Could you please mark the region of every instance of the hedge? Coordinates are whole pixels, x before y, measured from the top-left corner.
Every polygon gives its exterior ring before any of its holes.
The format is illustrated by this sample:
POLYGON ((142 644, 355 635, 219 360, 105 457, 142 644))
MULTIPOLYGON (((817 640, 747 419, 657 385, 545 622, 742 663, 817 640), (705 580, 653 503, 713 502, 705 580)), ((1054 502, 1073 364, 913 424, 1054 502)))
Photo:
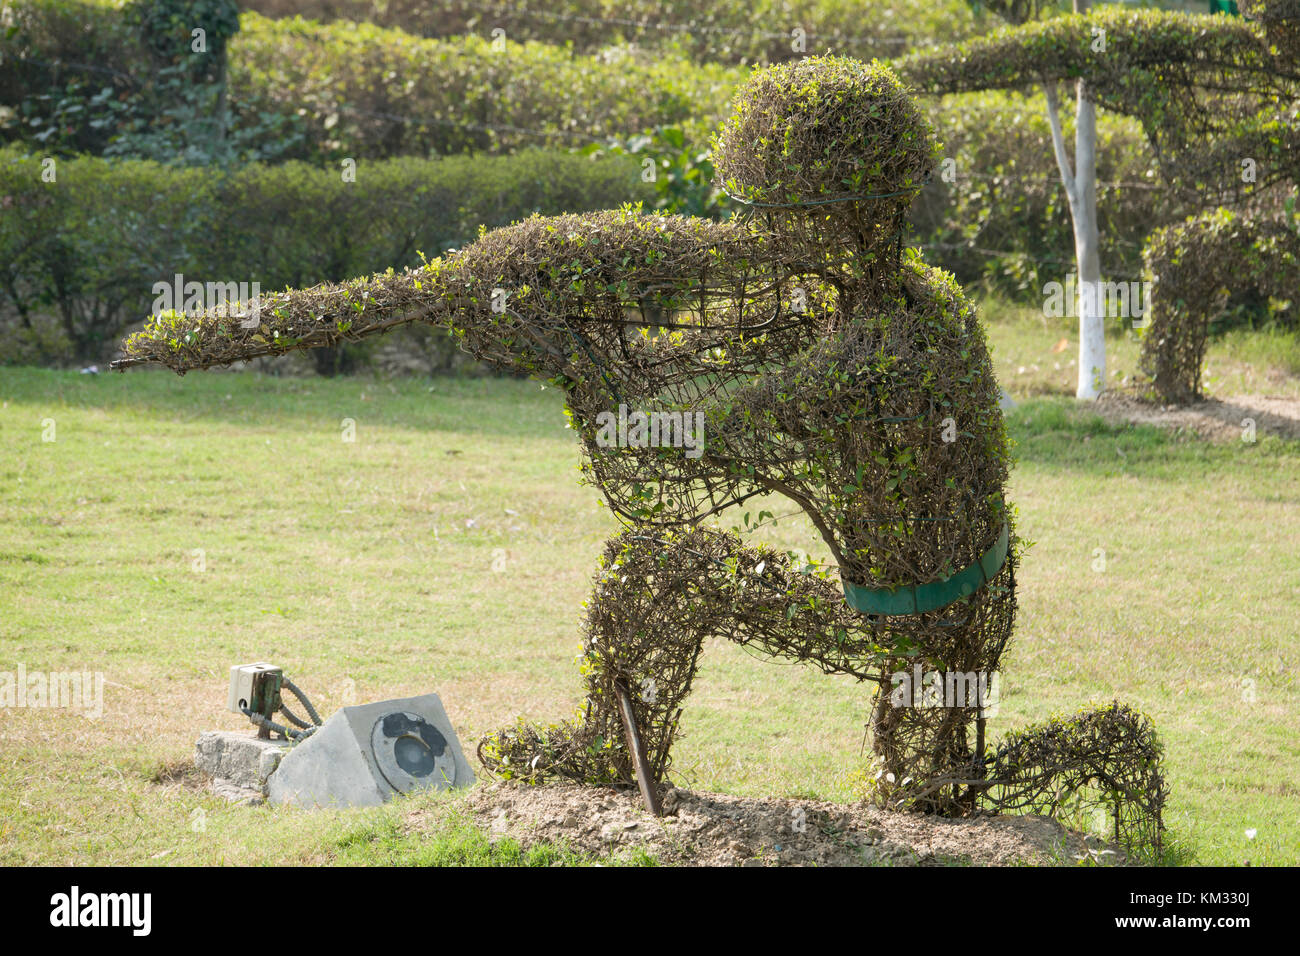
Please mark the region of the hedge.
MULTIPOLYGON (((692 63, 680 57, 633 52, 618 56, 576 56, 564 48, 533 42, 500 44, 480 36, 433 40, 367 24, 339 23, 324 25, 298 18, 275 20, 246 12, 228 48, 229 108, 235 136, 253 150, 273 138, 276 152, 251 158, 313 161, 511 151, 530 146, 574 146, 663 126, 683 126, 691 139, 703 142, 722 112, 743 69, 692 63)), ((114 0, 12 0, 14 23, 0 34, 0 101, 10 112, 0 123, 4 141, 32 141, 34 115, 45 132, 55 116, 63 128, 53 144, 63 153, 101 152, 112 136, 115 110, 150 82, 151 61, 114 0), (70 101, 76 110, 60 109, 60 100, 70 101)))
POLYGON ((695 60, 728 63, 768 63, 800 57, 793 30, 803 30, 803 49, 810 54, 831 51, 864 59, 888 58, 926 44, 954 42, 982 31, 993 20, 964 0, 713 0, 707 4, 694 0, 439 0, 248 0, 244 7, 270 17, 300 16, 321 21, 348 20, 398 28, 416 35, 440 38, 476 33, 486 37, 500 27, 511 40, 541 42, 570 47, 582 55, 625 43, 651 48, 674 48, 695 60))
POLYGON ((535 213, 600 209, 651 197, 637 164, 617 157, 595 160, 565 152, 529 150, 507 157, 404 158, 358 164, 355 182, 344 182, 341 169, 322 169, 295 162, 273 165, 253 164, 227 172, 166 166, 153 162, 76 158, 55 162, 56 182, 42 182, 43 159, 10 147, 0 151, 0 353, 5 362, 98 361, 105 359, 125 328, 151 312, 154 284, 181 273, 198 281, 259 283, 263 293, 414 264, 474 239, 481 226, 498 227, 535 213))
MULTIPOLYGON (((744 70, 635 56, 621 64, 535 43, 508 45, 496 53, 486 36, 433 41, 378 27, 268 19, 248 12, 230 44, 231 104, 237 142, 251 144, 253 159, 296 157, 314 163, 475 150, 510 152, 540 139, 510 127, 545 128, 555 144, 573 148, 615 132, 626 144, 651 127, 669 130, 638 148, 637 161, 653 154, 661 161, 660 208, 718 215, 727 207, 706 184, 712 170, 701 150, 744 70)), ((912 208, 913 242, 924 246, 929 257, 968 282, 990 275, 1006 290, 1034 293, 1069 269, 1072 240, 1042 107, 1013 93, 982 93, 926 100, 925 107, 957 171, 957 183, 936 179, 912 208)), ((55 123, 10 125, 0 133, 46 155, 104 150, 115 130, 93 122, 116 117, 98 96, 116 102, 129 96, 147 56, 124 25, 122 0, 14 0, 13 35, 1 40, 26 58, 0 61, 0 101, 21 110, 52 112, 61 130, 51 141, 34 141, 33 134, 55 123), (49 66, 53 62, 96 64, 106 74, 49 66), (38 99, 47 88, 64 91, 63 104, 38 99)), ((1191 211, 1156 201, 1160 191, 1127 186, 1101 188, 1103 255, 1108 273, 1134 275, 1140 270, 1140 248, 1146 231, 1191 211)), ((1130 119, 1102 114, 1101 180, 1141 184, 1151 180, 1152 155, 1130 119)), ((313 209, 286 195, 282 203, 268 195, 263 204, 280 209, 278 220, 315 224, 313 209)), ((338 257, 303 242, 295 254, 305 270, 338 257)), ((137 155, 167 160, 174 154, 144 148, 137 155)), ((300 283, 305 275, 290 271, 280 282, 300 283)), ((572 209, 593 208, 580 195, 572 209)), ((396 248, 392 265, 410 251, 396 248)), ((360 272, 391 264, 380 259, 360 272)))

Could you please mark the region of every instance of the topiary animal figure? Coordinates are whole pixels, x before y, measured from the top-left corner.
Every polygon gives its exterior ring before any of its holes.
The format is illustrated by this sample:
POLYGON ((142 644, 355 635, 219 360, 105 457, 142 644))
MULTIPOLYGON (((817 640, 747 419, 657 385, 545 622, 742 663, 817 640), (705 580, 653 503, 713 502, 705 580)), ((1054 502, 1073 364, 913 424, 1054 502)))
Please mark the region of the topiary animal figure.
MULTIPOLYGON (((930 129, 892 73, 880 65, 826 56, 759 71, 736 97, 734 112, 715 138, 714 156, 722 186, 752 210, 749 216, 726 222, 644 215, 635 209, 524 220, 419 269, 269 296, 254 311, 160 316, 126 341, 127 362, 159 361, 179 371, 345 341, 419 320, 449 326, 471 354, 498 366, 539 375, 563 389, 589 477, 627 528, 607 544, 584 625, 585 708, 575 721, 547 729, 518 724, 483 740, 479 757, 497 772, 536 781, 555 774, 593 783, 631 782, 637 772, 629 744, 640 738, 648 776, 662 781, 705 638, 719 635, 759 651, 878 684, 871 720, 880 802, 949 814, 997 807, 1007 794, 1039 804, 1045 753, 1017 744, 1010 764, 986 744, 979 690, 939 707, 900 691, 919 668, 946 684, 997 671, 1014 623, 1017 550, 1012 511, 1005 498, 1008 445, 988 348, 973 309, 950 277, 926 265, 902 243, 905 213, 939 157, 930 129), (785 495, 806 513, 830 550, 839 579, 705 525, 706 519, 753 496, 785 495)), ((1101 712, 1052 726, 1048 740, 1072 739, 1065 765, 1086 767, 1071 779, 1075 788, 1092 787, 1158 839, 1163 789, 1155 761, 1146 776, 1112 772, 1114 765, 1153 757, 1149 724, 1123 722, 1101 751, 1087 734, 1116 720, 1101 712)))

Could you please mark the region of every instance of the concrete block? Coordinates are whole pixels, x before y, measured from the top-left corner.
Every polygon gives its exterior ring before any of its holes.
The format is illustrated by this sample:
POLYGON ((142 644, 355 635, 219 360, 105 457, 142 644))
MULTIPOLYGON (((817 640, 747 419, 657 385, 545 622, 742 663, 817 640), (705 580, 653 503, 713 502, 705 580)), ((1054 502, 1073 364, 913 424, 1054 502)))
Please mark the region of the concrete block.
POLYGON ((385 802, 395 793, 424 789, 472 786, 475 778, 438 696, 433 694, 343 708, 328 719, 312 736, 292 749, 268 780, 268 797, 272 804, 293 804, 305 807, 376 806, 385 802))
POLYGON ((196 742, 196 766, 216 780, 238 789, 265 793, 267 781, 289 749, 289 743, 285 741, 260 739, 253 734, 222 731, 203 731, 196 742))
POLYGON ((222 778, 213 778, 212 789, 215 795, 224 799, 231 803, 253 806, 260 805, 265 802, 265 795, 263 791, 240 787, 222 778))

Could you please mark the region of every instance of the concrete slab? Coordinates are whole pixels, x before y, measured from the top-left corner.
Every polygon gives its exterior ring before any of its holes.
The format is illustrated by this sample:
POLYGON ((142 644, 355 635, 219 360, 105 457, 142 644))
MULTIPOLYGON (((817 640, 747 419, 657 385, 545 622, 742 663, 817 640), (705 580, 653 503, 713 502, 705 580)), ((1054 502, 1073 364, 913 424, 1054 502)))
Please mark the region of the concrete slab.
POLYGON ((344 708, 334 714, 308 739, 294 747, 267 781, 270 803, 317 807, 372 806, 384 803, 396 793, 423 789, 471 786, 475 778, 437 694, 344 708))
POLYGON ((212 784, 213 793, 231 803, 254 806, 265 803, 265 794, 260 790, 256 790, 240 787, 222 778, 214 778, 212 784))
POLYGON ((267 781, 289 749, 289 742, 259 739, 254 733, 237 733, 225 731, 203 731, 198 738, 195 757, 198 768, 219 782, 241 790, 265 793, 267 781))

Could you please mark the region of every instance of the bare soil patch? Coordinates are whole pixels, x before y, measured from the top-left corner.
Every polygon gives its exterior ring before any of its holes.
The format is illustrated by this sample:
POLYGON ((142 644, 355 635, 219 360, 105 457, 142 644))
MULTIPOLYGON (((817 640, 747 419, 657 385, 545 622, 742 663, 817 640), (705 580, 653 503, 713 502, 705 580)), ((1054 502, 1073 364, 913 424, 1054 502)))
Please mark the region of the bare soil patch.
POLYGON ((629 854, 640 848, 663 864, 721 866, 798 865, 845 866, 878 865, 927 866, 963 864, 1072 863, 1079 859, 1120 862, 1120 855, 1109 853, 1098 841, 1072 832, 1045 816, 983 817, 956 820, 882 811, 866 804, 841 804, 789 798, 748 798, 663 787, 665 816, 657 820, 646 812, 636 790, 558 785, 531 787, 501 782, 476 786, 466 797, 476 821, 495 837, 512 837, 526 847, 540 841, 565 842, 575 849, 590 854, 629 854))
POLYGON ((1112 423, 1127 423, 1152 425, 1212 441, 1242 441, 1246 419, 1254 421, 1256 436, 1273 435, 1292 440, 1300 440, 1300 400, 1265 395, 1237 395, 1225 400, 1205 399, 1186 406, 1163 405, 1121 390, 1111 390, 1102 393, 1094 405, 1096 412, 1112 423))

